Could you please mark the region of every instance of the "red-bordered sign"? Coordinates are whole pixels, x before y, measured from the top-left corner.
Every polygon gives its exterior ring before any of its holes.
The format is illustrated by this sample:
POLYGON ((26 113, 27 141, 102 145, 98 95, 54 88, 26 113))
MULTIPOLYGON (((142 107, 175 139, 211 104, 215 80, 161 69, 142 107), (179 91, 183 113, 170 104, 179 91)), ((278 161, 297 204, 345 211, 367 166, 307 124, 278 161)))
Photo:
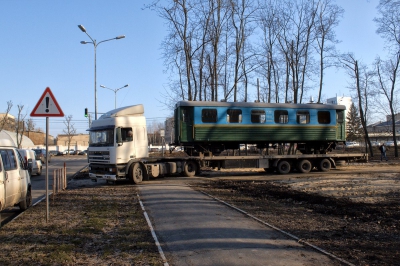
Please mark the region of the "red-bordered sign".
POLYGON ((47 87, 36 105, 33 109, 30 115, 30 116, 39 117, 63 117, 64 115, 63 111, 62 111, 49 87, 47 87))

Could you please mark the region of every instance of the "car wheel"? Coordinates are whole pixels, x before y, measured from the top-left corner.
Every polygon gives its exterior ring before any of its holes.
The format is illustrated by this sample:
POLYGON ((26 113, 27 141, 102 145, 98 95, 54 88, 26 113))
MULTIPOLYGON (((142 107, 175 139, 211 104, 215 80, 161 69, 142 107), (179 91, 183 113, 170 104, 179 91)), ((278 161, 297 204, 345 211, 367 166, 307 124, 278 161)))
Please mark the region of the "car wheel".
POLYGON ((25 200, 21 201, 19 204, 20 209, 23 211, 27 209, 31 206, 32 202, 32 196, 31 191, 32 190, 28 189, 25 200))

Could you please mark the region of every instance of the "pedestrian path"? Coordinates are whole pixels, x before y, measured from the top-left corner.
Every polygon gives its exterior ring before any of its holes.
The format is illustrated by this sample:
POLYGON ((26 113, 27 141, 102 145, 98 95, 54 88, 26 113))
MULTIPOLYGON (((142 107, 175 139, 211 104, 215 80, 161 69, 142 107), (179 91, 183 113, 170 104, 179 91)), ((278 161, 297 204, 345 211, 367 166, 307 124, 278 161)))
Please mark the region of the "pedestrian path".
POLYGON ((140 196, 146 211, 150 217, 158 239, 170 265, 200 265, 205 266, 210 265, 311 265, 340 265, 339 263, 309 247, 303 245, 239 212, 234 210, 191 188, 180 183, 161 184, 146 182, 146 185, 139 186, 140 196))

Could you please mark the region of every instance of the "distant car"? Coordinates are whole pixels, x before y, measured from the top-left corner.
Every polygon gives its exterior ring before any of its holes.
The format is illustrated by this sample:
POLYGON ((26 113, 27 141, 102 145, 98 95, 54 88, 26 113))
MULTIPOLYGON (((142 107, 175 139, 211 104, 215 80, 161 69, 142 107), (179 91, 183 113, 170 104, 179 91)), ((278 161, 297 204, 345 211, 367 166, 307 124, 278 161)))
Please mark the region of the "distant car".
POLYGON ((72 153, 72 155, 77 155, 82 151, 80 150, 74 150, 72 153))
POLYGON ((351 142, 346 142, 346 147, 358 147, 361 145, 357 142, 353 142, 349 141, 351 142))
POLYGON ((371 141, 371 146, 380 146, 380 143, 375 141, 373 141, 372 143, 371 141))
POLYGON ((18 151, 21 155, 23 158, 25 163, 28 167, 28 170, 31 176, 33 175, 37 175, 40 176, 42 172, 42 164, 41 160, 37 159, 36 160, 36 155, 35 151, 28 149, 18 149, 18 151))
POLYGON ((388 141, 384 144, 387 146, 394 146, 394 141, 388 141))
POLYGON ((87 155, 87 150, 82 150, 84 151, 81 151, 77 154, 80 155, 87 155))
MULTIPOLYGON (((35 150, 36 155, 36 159, 38 159, 42 161, 42 163, 46 163, 46 149, 33 149, 34 152, 35 150)), ((50 163, 51 159, 51 154, 49 154, 48 162, 50 163)))
POLYGON ((57 156, 59 152, 55 150, 51 150, 50 152, 49 150, 49 154, 52 156, 57 156))
POLYGON ((73 154, 75 150, 69 149, 71 150, 66 149, 68 150, 64 150, 63 154, 66 155, 72 155, 73 154))

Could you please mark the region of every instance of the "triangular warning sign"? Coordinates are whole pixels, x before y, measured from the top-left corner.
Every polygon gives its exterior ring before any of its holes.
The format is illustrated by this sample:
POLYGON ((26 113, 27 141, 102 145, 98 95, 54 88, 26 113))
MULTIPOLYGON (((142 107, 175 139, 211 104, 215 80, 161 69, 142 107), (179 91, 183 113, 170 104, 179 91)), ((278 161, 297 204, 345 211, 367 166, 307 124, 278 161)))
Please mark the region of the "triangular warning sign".
POLYGON ((30 115, 30 116, 39 117, 62 117, 65 115, 64 114, 57 102, 54 96, 49 87, 47 87, 36 105, 33 109, 30 115))

